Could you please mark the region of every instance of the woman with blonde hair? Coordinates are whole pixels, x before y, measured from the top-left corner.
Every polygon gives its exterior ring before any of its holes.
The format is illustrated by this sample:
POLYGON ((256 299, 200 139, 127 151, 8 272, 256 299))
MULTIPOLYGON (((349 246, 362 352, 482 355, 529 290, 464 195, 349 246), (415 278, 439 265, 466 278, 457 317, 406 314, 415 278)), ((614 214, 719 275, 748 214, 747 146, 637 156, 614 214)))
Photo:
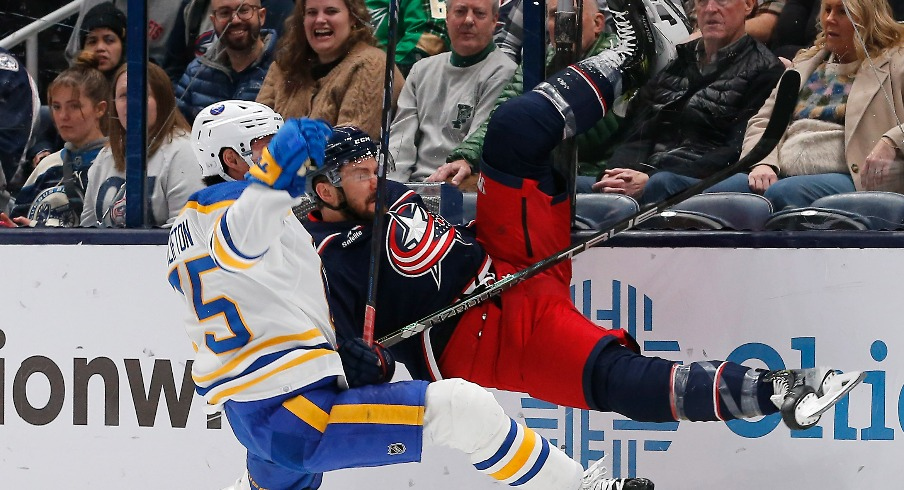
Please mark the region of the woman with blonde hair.
MULTIPOLYGON (((376 139, 380 138, 382 99, 387 54, 375 46, 376 41, 371 30, 370 16, 363 0, 297 0, 292 16, 286 22, 286 29, 278 44, 275 62, 271 65, 256 100, 271 107, 285 118, 304 117, 322 119, 333 125, 348 124, 359 126, 376 139)), ((401 72, 396 67, 392 101, 394 107, 404 81, 401 72)))
MULTIPOLYGON (((201 171, 190 144, 190 126, 177 108, 171 83, 163 69, 153 64, 147 64, 148 96, 147 107, 146 214, 145 225, 164 226, 172 223, 193 192, 202 188, 201 171)), ((115 72, 108 147, 103 150, 89 172, 85 204, 81 217, 81 226, 124 226, 125 210, 125 146, 127 94, 127 78, 126 64, 115 72)))
MULTIPOLYGON (((764 194, 777 210, 807 206, 821 196, 858 190, 883 190, 904 192, 904 128, 900 125, 904 112, 904 27, 894 21, 887 0, 822 0, 819 32, 812 47, 801 51, 794 59, 791 68, 801 73, 802 85, 792 121, 775 151, 753 168, 743 181, 751 191, 764 194)), ((773 109, 775 98, 774 91, 759 112, 748 124, 744 144, 744 154, 759 140, 773 109)))

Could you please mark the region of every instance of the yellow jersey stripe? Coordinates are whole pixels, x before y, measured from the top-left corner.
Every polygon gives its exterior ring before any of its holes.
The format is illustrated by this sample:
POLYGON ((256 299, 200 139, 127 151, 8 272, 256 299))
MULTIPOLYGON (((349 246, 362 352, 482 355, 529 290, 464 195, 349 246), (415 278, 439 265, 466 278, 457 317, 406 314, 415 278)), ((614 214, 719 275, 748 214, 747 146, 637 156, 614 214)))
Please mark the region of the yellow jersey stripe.
POLYGON ((529 428, 522 426, 524 433, 524 437, 520 446, 509 462, 502 468, 496 472, 490 475, 497 480, 504 480, 512 477, 518 471, 523 468, 525 464, 528 460, 534 448, 536 440, 536 433, 529 428))
POLYGON ((234 369, 248 358, 254 356, 260 351, 282 343, 298 342, 302 342, 311 340, 321 336, 321 332, 316 327, 299 334, 275 337, 256 345, 240 355, 235 357, 218 369, 212 372, 202 376, 193 376, 193 380, 199 385, 222 376, 234 369))
POLYGON ((335 351, 324 349, 318 349, 310 351, 272 371, 266 373, 245 383, 221 391, 208 402, 211 405, 219 405, 223 399, 231 396, 248 388, 264 381, 271 377, 309 361, 335 352, 335 351))
POLYGON ((329 422, 330 415, 305 397, 299 395, 283 402, 283 406, 300 419, 323 434, 329 422))
POLYGON ((183 210, 183 212, 188 209, 192 209, 199 213, 205 214, 209 214, 234 204, 235 200, 225 200, 207 205, 202 205, 195 201, 188 201, 183 210))
POLYGON ((336 405, 331 410, 329 423, 341 423, 350 424, 354 423, 367 424, 406 425, 423 425, 424 411, 424 406, 364 404, 350 404, 348 405, 336 405))
POLYGON ((219 228, 213 233, 213 253, 216 257, 217 261, 234 270, 242 270, 247 269, 254 265, 255 262, 243 261, 237 258, 229 251, 227 247, 222 244, 220 237, 219 228))

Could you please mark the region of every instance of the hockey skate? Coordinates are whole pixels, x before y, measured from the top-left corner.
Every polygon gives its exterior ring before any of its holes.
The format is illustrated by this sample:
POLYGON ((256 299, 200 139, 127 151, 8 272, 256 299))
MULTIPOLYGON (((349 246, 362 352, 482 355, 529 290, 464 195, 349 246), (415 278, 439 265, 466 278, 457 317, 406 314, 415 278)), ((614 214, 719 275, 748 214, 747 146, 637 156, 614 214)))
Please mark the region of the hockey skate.
POLYGON ((639 88, 650 76, 656 49, 656 39, 653 33, 650 20, 647 15, 644 3, 640 0, 609 0, 609 8, 614 20, 618 39, 617 45, 611 50, 621 58, 619 70, 623 77, 623 93, 639 88))
POLYGON ((775 394, 769 398, 780 410, 784 423, 793 430, 804 430, 815 426, 823 413, 834 405, 864 379, 865 373, 858 371, 842 373, 826 368, 813 368, 809 369, 798 369, 770 371, 764 375, 764 381, 772 381, 775 394))
POLYGON ((617 478, 615 479, 605 478, 607 470, 603 463, 605 456, 592 464, 584 473, 583 479, 580 490, 653 490, 654 486, 653 482, 644 478, 617 478))
POLYGON ((241 477, 232 485, 224 488, 221 490, 251 490, 249 475, 246 470, 241 477))

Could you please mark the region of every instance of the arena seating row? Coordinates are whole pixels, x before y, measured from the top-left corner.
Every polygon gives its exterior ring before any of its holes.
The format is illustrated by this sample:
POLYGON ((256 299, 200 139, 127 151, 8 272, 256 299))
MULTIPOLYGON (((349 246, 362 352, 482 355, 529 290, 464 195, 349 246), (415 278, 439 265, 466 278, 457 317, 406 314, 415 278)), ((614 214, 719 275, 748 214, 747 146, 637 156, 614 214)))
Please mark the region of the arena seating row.
MULTIPOLYGON (((894 231, 904 229, 904 195, 890 192, 872 191, 863 191, 829 196, 817 200, 809 207, 774 212, 770 201, 757 194, 745 193, 712 193, 696 195, 639 224, 637 230, 719 230, 752 231, 866 230, 894 231)), ((584 223, 593 223, 595 229, 604 229, 638 212, 640 208, 636 201, 627 196, 608 194, 578 195, 576 206, 578 226, 584 223)))

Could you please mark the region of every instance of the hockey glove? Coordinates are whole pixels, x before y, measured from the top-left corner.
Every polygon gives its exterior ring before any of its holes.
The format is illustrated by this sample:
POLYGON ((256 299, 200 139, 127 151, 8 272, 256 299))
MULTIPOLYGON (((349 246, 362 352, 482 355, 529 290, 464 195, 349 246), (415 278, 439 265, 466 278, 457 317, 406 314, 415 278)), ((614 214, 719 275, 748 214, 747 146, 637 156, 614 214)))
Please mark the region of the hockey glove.
POLYGON ((304 194, 307 174, 323 165, 325 146, 332 131, 329 125, 323 121, 304 118, 289 119, 273 138, 257 163, 249 169, 249 180, 258 182, 277 190, 285 190, 293 197, 298 197, 304 194))
POLYGON ((389 382, 392 378, 395 368, 395 361, 389 350, 378 343, 369 346, 362 338, 353 338, 340 345, 338 349, 342 362, 348 384, 351 388, 367 385, 389 382))

